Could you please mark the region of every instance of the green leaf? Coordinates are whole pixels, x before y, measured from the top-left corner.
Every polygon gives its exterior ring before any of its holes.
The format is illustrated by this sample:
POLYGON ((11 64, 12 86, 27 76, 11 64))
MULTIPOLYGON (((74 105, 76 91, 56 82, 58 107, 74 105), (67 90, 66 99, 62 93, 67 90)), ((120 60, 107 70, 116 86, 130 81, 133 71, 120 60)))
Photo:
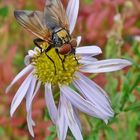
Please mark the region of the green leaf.
POLYGON ((112 106, 116 113, 119 113, 120 112, 121 102, 121 98, 122 94, 121 96, 122 93, 116 93, 112 99, 111 102, 112 100, 112 106))
POLYGON ((136 88, 136 89, 140 95, 140 86, 139 86, 137 87, 136 88))
POLYGON ((49 114, 48 109, 45 109, 45 113, 44 120, 47 121, 51 119, 49 114))
POLYGON ((16 54, 13 61, 13 65, 18 68, 21 68, 24 64, 24 58, 23 54, 19 53, 16 53, 16 54))
POLYGON ((140 20, 136 21, 136 26, 140 28, 140 21, 138 21, 140 20))
POLYGON ((136 98, 134 94, 130 94, 129 97, 130 102, 133 103, 136 101, 136 98))
POLYGON ((109 127, 105 130, 105 132, 107 140, 112 139, 114 139, 115 135, 115 133, 113 129, 109 127))
POLYGON ((105 48, 106 48, 106 58, 110 58, 117 57, 116 51, 117 53, 118 51, 118 47, 117 46, 114 38, 109 38, 109 39, 105 48))
POLYGON ((137 88, 135 87, 139 84, 140 80, 140 75, 138 75, 137 78, 133 84, 130 88, 130 92, 132 92, 134 88, 137 88))
POLYGON ((133 115, 132 113, 131 118, 129 118, 128 123, 128 132, 129 136, 128 134, 130 140, 136 140, 136 137, 137 133, 136 135, 137 124, 138 120, 136 115, 134 113, 133 115))
POLYGON ((53 124, 53 126, 49 127, 49 131, 52 132, 56 132, 56 128, 53 124))
POLYGON ((135 102, 137 103, 134 103, 123 110, 125 111, 136 110, 140 109, 140 102, 135 102))
POLYGON ((3 18, 7 16, 9 12, 9 10, 7 6, 0 8, 0 16, 4 17, 3 18))
POLYGON ((91 0, 83 0, 85 1, 85 3, 89 4, 93 1, 91 0))
POLYGON ((4 132, 4 128, 0 127, 0 134, 1 136, 4 132))
POLYGON ((54 140, 56 138, 56 134, 53 134, 49 136, 45 139, 48 140, 54 140))

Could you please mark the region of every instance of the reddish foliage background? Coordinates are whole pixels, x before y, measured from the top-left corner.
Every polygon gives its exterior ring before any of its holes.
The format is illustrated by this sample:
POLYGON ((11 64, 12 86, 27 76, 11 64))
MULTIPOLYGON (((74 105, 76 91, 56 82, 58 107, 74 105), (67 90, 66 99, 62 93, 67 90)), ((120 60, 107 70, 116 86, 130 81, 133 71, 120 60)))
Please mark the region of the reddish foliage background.
POLYGON ((137 0, 133 0, 133 8, 129 8, 126 4, 127 1, 123 0, 95 0, 88 5, 86 5, 83 3, 81 3, 81 5, 78 22, 78 32, 81 33, 82 33, 84 43, 91 43, 89 44, 95 43, 103 47, 107 40, 107 36, 111 29, 114 23, 114 17, 117 13, 117 8, 120 7, 120 8, 126 5, 126 8, 123 9, 124 24, 123 31, 123 35, 139 35, 140 33, 140 28, 135 26, 140 17, 140 2, 137 0))

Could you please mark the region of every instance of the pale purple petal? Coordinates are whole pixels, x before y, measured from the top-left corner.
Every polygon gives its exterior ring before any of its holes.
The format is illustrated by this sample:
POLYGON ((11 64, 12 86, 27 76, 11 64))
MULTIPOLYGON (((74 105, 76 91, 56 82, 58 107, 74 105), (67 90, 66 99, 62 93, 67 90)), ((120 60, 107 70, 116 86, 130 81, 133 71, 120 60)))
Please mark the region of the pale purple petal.
POLYGON ((31 102, 32 104, 32 101, 36 95, 39 90, 39 89, 41 85, 41 81, 38 81, 36 87, 36 88, 32 97, 31 102))
POLYGON ((32 119, 32 114, 30 109, 29 112, 27 114, 27 121, 28 129, 32 137, 34 137, 34 133, 33 129, 34 123, 32 119))
POLYGON ((102 112, 96 108, 96 105, 95 105, 89 101, 85 99, 76 92, 70 88, 66 86, 62 86, 60 87, 61 93, 62 94, 72 103, 73 107, 74 106, 80 110, 86 113, 91 116, 93 116, 97 118, 99 118, 103 120, 109 119, 108 118, 108 117, 106 118, 102 112))
POLYGON ((87 55, 94 56, 102 53, 101 49, 97 46, 85 46, 77 48, 76 49, 76 55, 87 55))
POLYGON ((82 37, 80 36, 78 36, 77 39, 77 46, 79 46, 81 42, 82 37))
POLYGON ((34 52, 36 55, 38 51, 39 53, 41 50, 37 47, 34 48, 34 52))
POLYGON ((57 129, 57 133, 58 133, 59 140, 65 140, 66 138, 68 127, 68 123, 67 125, 66 118, 64 110, 65 112, 65 106, 63 104, 62 96, 60 96, 60 100, 58 110, 58 116, 56 125, 57 129))
POLYGON ((33 69, 33 66, 31 65, 29 65, 21 71, 13 80, 10 85, 6 88, 6 93, 8 93, 12 86, 22 77, 33 69))
POLYGON ((29 93, 29 95, 26 95, 26 103, 27 117, 27 121, 28 129, 32 137, 34 137, 33 125, 34 127, 35 125, 35 124, 33 120, 32 119, 32 101, 39 89, 41 84, 41 82, 38 82, 35 90, 36 80, 37 82, 36 78, 33 78, 32 81, 31 89, 29 90, 27 94, 29 93))
POLYGON ((30 63, 30 59, 32 58, 28 55, 26 55, 24 59, 24 63, 27 67, 30 63))
POLYGON ((105 118, 109 117, 113 117, 114 115, 114 113, 111 107, 109 99, 106 95, 104 91, 99 89, 94 82, 89 79, 85 76, 79 73, 76 73, 75 77, 79 77, 80 78, 76 78, 73 83, 74 85, 85 98, 95 105, 96 105, 96 108, 100 110, 104 115, 105 116, 106 116, 105 118))
POLYGON ((98 85, 93 81, 91 80, 87 77, 81 73, 79 72, 77 72, 74 74, 78 76, 79 75, 81 79, 82 80, 86 82, 87 84, 92 85, 92 87, 96 90, 97 94, 99 91, 100 93, 101 94, 97 95, 101 97, 104 96, 105 96, 106 100, 107 98, 107 104, 108 102, 111 103, 111 102, 106 92, 98 85), (101 96, 99 95, 102 95, 102 96, 101 96))
POLYGON ((64 106, 64 110, 66 111, 64 111, 66 119, 66 121, 70 129, 76 140, 83 140, 83 139, 80 129, 76 120, 75 117, 72 105, 71 104, 68 99, 64 97, 66 96, 60 95, 62 96, 62 100, 61 104, 65 105, 64 106))
POLYGON ((12 101, 11 106, 10 115, 13 116, 13 114, 21 102, 25 96, 29 88, 31 81, 33 77, 32 72, 24 81, 18 90, 12 101))
POLYGON ((69 0, 69 1, 66 12, 67 14, 70 25, 70 35, 72 33, 75 27, 76 22, 77 20, 79 8, 79 0, 69 0))
POLYGON ((32 79, 32 80, 29 88, 26 95, 26 107, 27 113, 29 111, 31 107, 30 107, 32 102, 32 98, 35 88, 37 79, 35 78, 32 79))
POLYGON ((32 57, 36 54, 33 50, 29 50, 28 53, 29 56, 32 57))
POLYGON ((73 105, 73 110, 74 116, 78 125, 80 129, 81 131, 82 129, 81 123, 80 119, 77 108, 76 109, 73 105))
POLYGON ((32 83, 30 84, 32 84, 30 88, 30 94, 27 93, 26 96, 26 108, 27 112, 31 109, 32 101, 37 93, 41 85, 41 82, 39 81, 37 82, 37 86, 36 83, 37 79, 33 77, 32 83), (34 87, 36 86, 36 88, 34 87))
POLYGON ((97 59, 91 56, 80 56, 80 59, 77 61, 81 64, 86 64, 84 65, 88 64, 91 64, 96 61, 99 61, 97 59))
POLYGON ((40 52, 40 49, 37 47, 35 47, 34 50, 30 50, 28 51, 28 55, 25 56, 24 61, 24 62, 26 66, 30 64, 30 59, 35 56, 33 55, 37 55, 38 52, 40 52))
POLYGON ((32 126, 35 126, 36 125, 34 121, 32 119, 32 126))
POLYGON ((109 59, 107 60, 103 60, 94 62, 91 64, 83 65, 85 66, 81 67, 80 71, 90 73, 97 73, 110 72, 120 70, 126 67, 131 65, 132 63, 130 61, 123 59, 109 59))
POLYGON ((56 104, 55 106, 55 102, 52 94, 51 84, 49 83, 48 82, 45 86, 45 99, 48 110, 51 118, 54 124, 56 124, 57 118, 57 113, 58 115, 56 104))

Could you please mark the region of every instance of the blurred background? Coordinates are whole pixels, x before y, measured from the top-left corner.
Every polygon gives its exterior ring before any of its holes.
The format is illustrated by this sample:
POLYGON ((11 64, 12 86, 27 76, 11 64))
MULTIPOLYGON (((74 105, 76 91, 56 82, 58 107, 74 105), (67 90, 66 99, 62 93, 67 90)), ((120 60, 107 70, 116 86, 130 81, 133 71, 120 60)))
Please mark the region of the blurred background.
MULTIPOLYGON (((82 39, 81 45, 97 45, 101 47, 104 53, 98 57, 99 59, 116 58, 125 58, 130 60, 133 64, 133 66, 118 72, 114 72, 109 74, 91 75, 90 78, 97 82, 100 86, 106 90, 111 99, 113 108, 116 113, 115 117, 106 125, 100 120, 87 116, 82 113, 80 113, 83 129, 84 140, 140 140, 140 0, 80 0, 80 10, 77 25, 75 29, 74 36, 81 35, 82 39)), ((0 0, 0 140, 32 140, 27 129, 25 105, 24 101, 16 112, 13 118, 10 118, 9 111, 11 100, 22 81, 22 80, 17 83, 7 96, 5 93, 5 89, 10 82, 18 72, 24 68, 24 57, 27 53, 28 50, 34 48, 33 40, 34 36, 22 28, 16 21, 13 15, 14 9, 43 10, 45 0, 0 0)), ((55 128, 50 120, 48 113, 45 107, 44 96, 44 92, 42 88, 33 102, 33 117, 36 123, 36 127, 34 128, 36 137, 33 139, 38 140, 57 140, 57 137, 55 128)), ((74 140, 70 132, 68 134, 67 140, 74 140)), ((62 0, 65 8, 67 4, 67 0, 62 0)))

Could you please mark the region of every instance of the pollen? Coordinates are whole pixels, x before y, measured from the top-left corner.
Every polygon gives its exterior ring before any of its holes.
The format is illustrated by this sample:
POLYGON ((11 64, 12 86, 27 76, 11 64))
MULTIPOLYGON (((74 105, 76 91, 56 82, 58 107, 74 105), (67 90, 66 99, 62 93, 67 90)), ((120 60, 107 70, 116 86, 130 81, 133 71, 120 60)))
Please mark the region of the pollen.
MULTIPOLYGON (((72 81, 74 77, 74 73, 79 70, 79 65, 76 60, 74 55, 72 54, 66 56, 64 60, 64 55, 58 55, 56 52, 55 48, 52 48, 51 50, 47 52, 47 56, 45 52, 39 53, 41 52, 37 52, 37 54, 33 57, 31 62, 35 69, 34 74, 38 80, 42 82, 42 84, 49 83, 51 83, 53 85, 59 84, 60 85, 69 85, 72 81)), ((44 47, 45 48, 47 44, 43 43, 42 47, 44 47)))

